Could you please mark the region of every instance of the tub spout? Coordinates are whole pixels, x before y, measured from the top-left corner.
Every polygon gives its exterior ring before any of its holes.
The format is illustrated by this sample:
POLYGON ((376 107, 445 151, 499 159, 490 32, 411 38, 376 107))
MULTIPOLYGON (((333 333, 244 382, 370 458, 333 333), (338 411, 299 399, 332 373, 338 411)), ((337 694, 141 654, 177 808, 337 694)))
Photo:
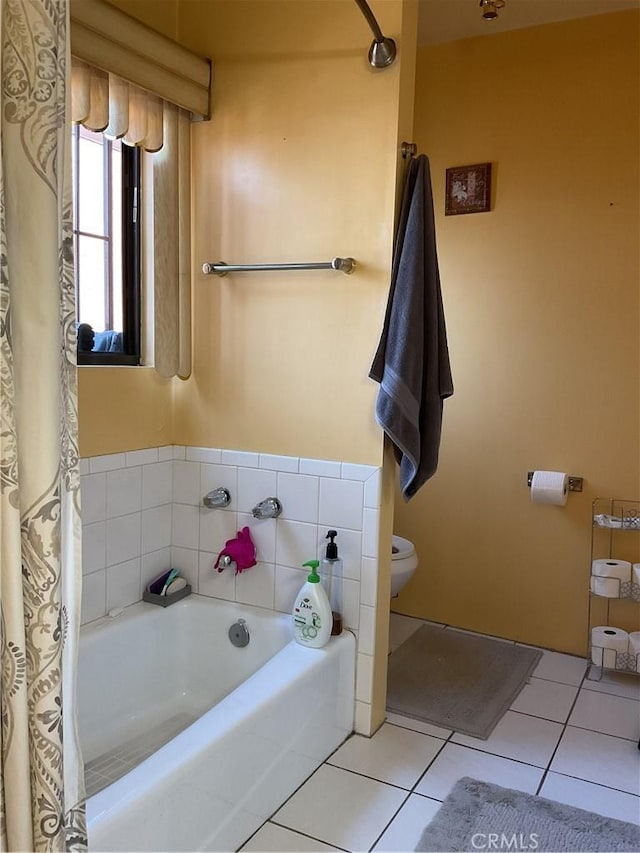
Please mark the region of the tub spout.
POLYGON ((282 506, 279 500, 274 497, 268 497, 256 505, 252 510, 252 514, 254 518, 260 519, 275 518, 279 516, 282 511, 282 506))

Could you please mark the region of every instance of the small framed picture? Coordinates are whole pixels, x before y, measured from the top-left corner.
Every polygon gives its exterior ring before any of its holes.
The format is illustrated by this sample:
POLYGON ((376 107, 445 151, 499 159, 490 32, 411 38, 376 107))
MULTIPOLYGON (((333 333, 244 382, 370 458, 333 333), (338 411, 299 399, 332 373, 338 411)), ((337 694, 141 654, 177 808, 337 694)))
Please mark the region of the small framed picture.
POLYGON ((455 215, 484 212, 490 211, 491 191, 491 162, 472 165, 447 168, 446 170, 445 215, 455 215))

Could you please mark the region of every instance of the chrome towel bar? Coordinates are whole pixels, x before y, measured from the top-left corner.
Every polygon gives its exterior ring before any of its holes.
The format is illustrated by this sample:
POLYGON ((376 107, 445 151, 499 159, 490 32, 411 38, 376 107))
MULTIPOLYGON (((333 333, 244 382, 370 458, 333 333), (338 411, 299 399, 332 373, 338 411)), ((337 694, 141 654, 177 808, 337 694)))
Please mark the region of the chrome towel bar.
POLYGON ((300 270, 314 270, 331 269, 351 275, 356 266, 356 261, 352 258, 341 258, 337 257, 328 262, 257 264, 227 264, 221 261, 216 263, 203 263, 202 272, 206 275, 215 275, 223 277, 232 272, 236 272, 300 270))

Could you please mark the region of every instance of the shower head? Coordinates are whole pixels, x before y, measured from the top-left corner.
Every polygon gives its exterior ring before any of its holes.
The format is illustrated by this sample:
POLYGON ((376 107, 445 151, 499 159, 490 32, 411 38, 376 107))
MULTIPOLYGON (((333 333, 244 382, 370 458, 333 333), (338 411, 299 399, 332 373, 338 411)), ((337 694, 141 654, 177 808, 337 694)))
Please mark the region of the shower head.
POLYGON ((370 48, 368 56, 370 65, 376 68, 383 68, 392 64, 396 57, 397 50, 395 41, 391 38, 385 37, 381 31, 376 19, 368 5, 366 0, 355 0, 356 3, 367 21, 374 36, 374 40, 370 48))

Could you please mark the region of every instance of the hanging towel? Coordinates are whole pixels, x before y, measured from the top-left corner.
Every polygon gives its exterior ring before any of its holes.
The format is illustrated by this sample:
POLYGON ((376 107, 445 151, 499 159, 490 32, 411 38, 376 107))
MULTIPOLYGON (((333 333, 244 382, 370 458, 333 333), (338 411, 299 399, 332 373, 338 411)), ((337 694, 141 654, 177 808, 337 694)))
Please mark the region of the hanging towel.
POLYGON ((407 173, 394 251, 391 285, 382 334, 369 376, 380 384, 376 405, 376 420, 392 442, 400 469, 400 484, 403 497, 408 501, 437 469, 444 399, 454 394, 450 367, 437 257, 430 171, 427 156, 421 155, 411 161, 407 173))

